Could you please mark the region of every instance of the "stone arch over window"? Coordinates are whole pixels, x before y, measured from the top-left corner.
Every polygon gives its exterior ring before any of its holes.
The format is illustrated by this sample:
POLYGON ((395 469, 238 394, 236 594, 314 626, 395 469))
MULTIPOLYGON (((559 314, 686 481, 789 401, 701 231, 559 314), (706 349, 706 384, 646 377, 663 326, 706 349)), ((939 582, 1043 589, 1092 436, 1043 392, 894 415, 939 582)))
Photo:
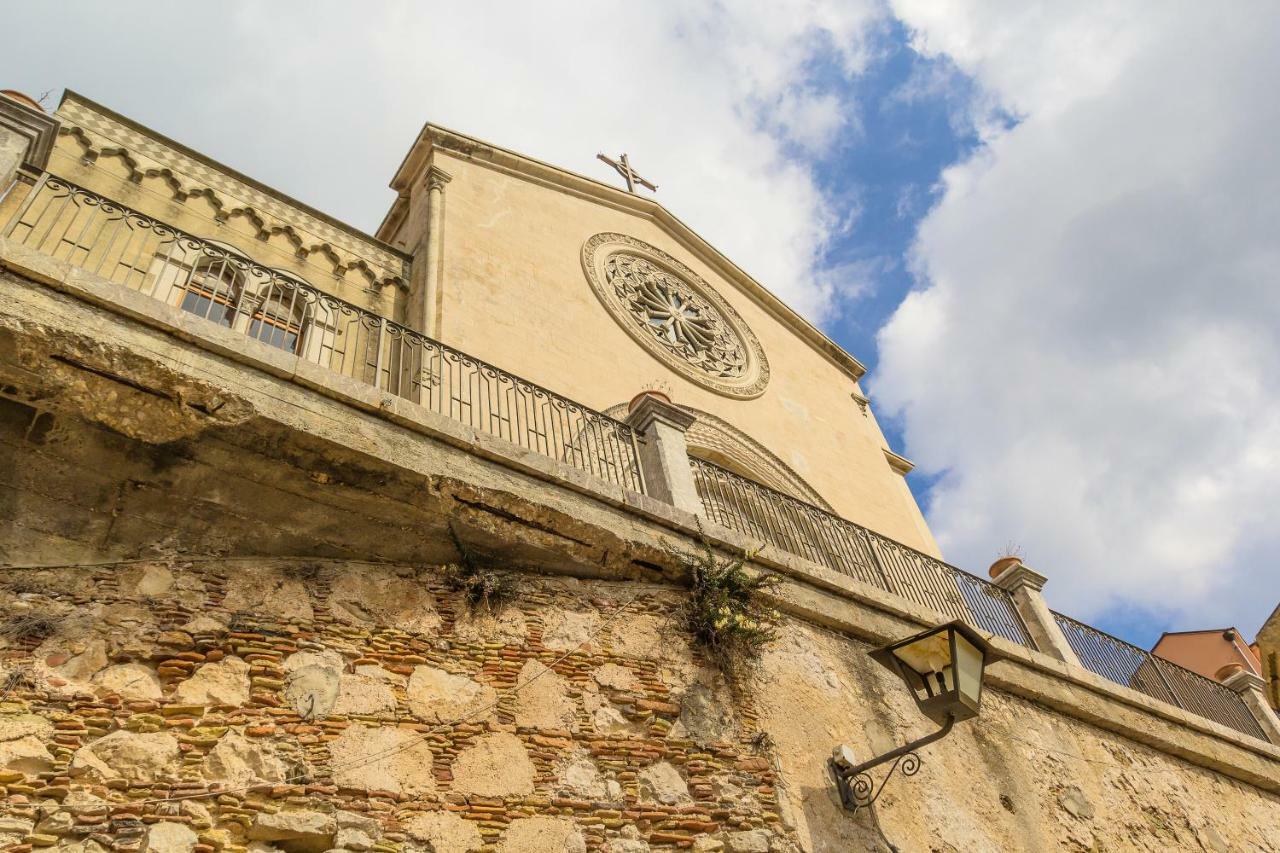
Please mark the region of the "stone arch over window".
MULTIPOLYGON (((762 444, 718 416, 687 406, 679 407, 696 416, 696 420, 686 433, 686 440, 691 455, 718 465, 740 475, 822 509, 833 512, 828 502, 794 470, 762 444)), ((607 409, 605 413, 617 419, 625 419, 627 415, 627 404, 620 404, 607 409)))

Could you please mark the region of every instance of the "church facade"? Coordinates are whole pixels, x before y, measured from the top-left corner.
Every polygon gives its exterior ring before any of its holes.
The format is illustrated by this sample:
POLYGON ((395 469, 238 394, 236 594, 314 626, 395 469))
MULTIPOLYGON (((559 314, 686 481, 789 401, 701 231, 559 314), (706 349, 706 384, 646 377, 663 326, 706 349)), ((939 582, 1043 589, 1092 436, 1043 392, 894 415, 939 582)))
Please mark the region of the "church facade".
POLYGON ((6 510, 0 524, 0 766, 0 840, 19 849, 238 851, 698 851, 1280 849, 1280 726, 1254 673, 1202 677, 1048 608, 1042 576, 1013 560, 985 579, 946 564, 904 479, 911 463, 889 448, 860 385, 864 367, 654 200, 428 123, 391 179, 398 196, 376 234, 366 234, 70 91, 53 114, 14 92, 0 96, 0 396, 6 510), (845 809, 826 759, 842 743, 863 761, 931 731, 905 685, 868 659, 867 650, 952 620, 967 624, 995 649, 979 715, 919 752, 918 773, 885 777, 875 805, 845 809), (730 669, 686 630, 692 566, 702 548, 774 580, 759 593, 777 622, 753 666, 730 669))

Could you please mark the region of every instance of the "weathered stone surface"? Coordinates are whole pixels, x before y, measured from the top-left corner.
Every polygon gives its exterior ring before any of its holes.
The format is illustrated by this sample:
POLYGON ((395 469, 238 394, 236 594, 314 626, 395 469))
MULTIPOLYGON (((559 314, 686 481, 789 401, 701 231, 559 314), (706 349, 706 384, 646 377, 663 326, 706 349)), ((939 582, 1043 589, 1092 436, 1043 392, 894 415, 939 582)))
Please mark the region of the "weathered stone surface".
POLYGON ((286 779, 287 767, 277 754, 277 747, 274 742, 248 738, 239 730, 233 729, 226 732, 210 750, 202 765, 202 772, 206 779, 224 782, 232 786, 239 786, 260 782, 278 782, 286 779))
POLYGON ((406 853, 473 853, 484 847, 484 841, 475 822, 466 820, 452 812, 438 811, 415 815, 404 823, 404 830, 412 840, 406 847, 406 853), (425 846, 415 845, 414 841, 424 842, 425 846))
POLYGON ((264 604, 270 602, 270 618, 280 621, 309 620, 313 617, 313 610, 305 585, 299 580, 288 577, 276 568, 243 566, 237 573, 237 582, 229 587, 222 606, 233 613, 255 614, 261 612, 264 604))
POLYGON ((702 683, 693 683, 680 698, 681 710, 678 723, 682 732, 672 732, 675 737, 683 735, 701 745, 730 740, 736 736, 736 726, 732 710, 733 704, 726 688, 716 691, 702 683))
POLYGON ((641 799, 668 805, 687 803, 691 801, 687 785, 677 769, 668 762, 661 761, 643 769, 639 774, 641 799))
POLYGON ((523 744, 517 736, 507 733, 496 733, 479 738, 473 745, 463 750, 454 761, 452 772, 454 777, 453 790, 462 793, 490 797, 499 797, 531 794, 534 789, 535 768, 523 744))
POLYGON ((632 690, 636 685, 636 676, 630 668, 613 663, 606 663, 595 670, 592 675, 595 681, 602 687, 624 691, 632 690))
POLYGON ((416 733, 391 727, 372 727, 356 724, 349 727, 335 740, 329 744, 335 782, 341 786, 410 794, 435 791, 435 779, 432 772, 433 754, 416 733))
POLYGON ((33 774, 47 771, 53 768, 53 757, 45 744, 53 731, 53 724, 43 717, 33 714, 0 715, 0 769, 33 774))
POLYGON ((463 675, 457 675, 429 666, 415 666, 409 678, 406 690, 410 710, 418 718, 426 722, 446 723, 465 719, 470 722, 475 722, 488 718, 492 710, 484 710, 496 700, 496 692, 486 685, 482 685, 463 675))
POLYGON ((286 809, 273 813, 257 812, 246 836, 251 840, 287 842, 287 849, 296 853, 319 853, 332 846, 337 829, 337 822, 332 812, 298 809, 286 809))
POLYGON ((71 771, 86 774, 104 781, 122 779, 132 782, 152 781, 175 775, 180 752, 178 741, 171 735, 159 732, 142 734, 120 730, 101 737, 76 751, 71 763, 71 771))
POLYGON ((199 667, 192 676, 179 684, 173 694, 174 701, 183 704, 239 706, 247 702, 250 694, 249 665, 239 658, 229 657, 214 663, 207 663, 199 667))
POLYGON ((339 680, 338 696, 331 713, 342 715, 364 715, 373 716, 393 713, 396 707, 395 694, 386 682, 378 678, 357 674, 343 674, 339 680))
POLYGON ((552 817, 531 817, 514 820, 507 828, 498 847, 499 853, 586 853, 586 844, 578 827, 572 820, 552 817))
POLYGON ((161 698, 162 690, 158 677, 150 666, 138 663, 130 663, 110 666, 96 673, 92 678, 92 682, 100 692, 117 695, 126 700, 148 700, 161 698))
POLYGON ((588 642, 600 626, 600 615, 594 611, 581 612, 569 611, 557 608, 549 608, 544 615, 543 645, 550 649, 566 651, 588 642))
POLYGON ((354 851, 363 851, 370 850, 383 834, 380 821, 376 818, 350 811, 338 811, 335 816, 338 829, 334 841, 336 848, 354 851))
POLYGON ((146 849, 147 853, 191 853, 198 840, 197 834, 184 824, 172 822, 160 822, 150 826, 147 833, 147 842, 146 849))
POLYGON ((381 567, 367 567, 359 570, 344 573, 334 582, 329 599, 330 610, 334 617, 349 624, 368 625, 378 624, 414 633, 432 633, 439 629, 441 621, 435 607, 434 597, 424 585, 416 581, 401 577, 381 567))
MULTIPOLYGON (((63 663, 52 668, 59 676, 71 682, 87 682, 95 674, 108 665, 106 641, 96 638, 84 642, 72 644, 73 654, 63 663)), ((63 641, 53 641, 42 645, 41 650, 48 648, 51 652, 60 646, 65 647, 63 641)))
POLYGON ((338 698, 341 677, 345 667, 345 661, 338 652, 327 650, 323 652, 303 651, 291 655, 282 662, 286 672, 285 685, 285 700, 303 719, 314 719, 331 714, 338 698))
POLYGON ((121 573, 119 580, 120 591, 125 595, 142 598, 160 596, 170 591, 174 587, 175 577, 169 567, 160 563, 145 563, 132 566, 121 573))
POLYGON ((518 726, 538 728, 567 729, 572 725, 576 717, 576 705, 568 695, 568 686, 564 679, 534 659, 525 663, 520 672, 517 683, 521 685, 516 701, 515 719, 518 726))
POLYGON ((730 853, 769 853, 772 835, 768 830, 759 829, 753 830, 726 833, 724 837, 725 849, 730 853))
POLYGON ((604 777, 597 766, 585 751, 577 754, 563 767, 559 776, 559 783, 567 792, 578 798, 596 800, 617 800, 621 798, 622 792, 621 786, 615 781, 604 777))
POLYGON ((471 643, 493 642, 520 643, 526 638, 528 629, 524 614, 515 606, 507 606, 494 613, 479 607, 471 607, 460 613, 455 619, 453 633, 458 640, 471 643))

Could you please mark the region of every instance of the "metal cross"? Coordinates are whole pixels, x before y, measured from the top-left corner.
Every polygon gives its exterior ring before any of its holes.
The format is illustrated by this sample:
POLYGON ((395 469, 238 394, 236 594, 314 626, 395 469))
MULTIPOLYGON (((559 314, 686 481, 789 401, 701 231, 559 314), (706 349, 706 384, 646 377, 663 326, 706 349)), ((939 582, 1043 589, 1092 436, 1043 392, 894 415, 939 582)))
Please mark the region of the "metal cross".
POLYGON ((597 154, 598 159, 613 167, 626 181, 628 191, 634 193, 636 183, 656 193, 658 187, 634 172, 629 164, 627 155, 625 153, 620 156, 620 162, 614 160, 603 154, 597 154))

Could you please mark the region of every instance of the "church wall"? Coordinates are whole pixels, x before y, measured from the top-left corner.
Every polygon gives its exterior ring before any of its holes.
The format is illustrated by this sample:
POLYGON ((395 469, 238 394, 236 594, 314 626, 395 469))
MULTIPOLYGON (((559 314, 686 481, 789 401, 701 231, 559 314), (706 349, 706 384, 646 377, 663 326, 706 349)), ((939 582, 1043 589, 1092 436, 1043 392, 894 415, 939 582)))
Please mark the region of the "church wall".
MULTIPOLYGON (((688 642, 676 620, 680 588, 513 573, 514 598, 491 614, 470 607, 443 583, 440 568, 336 560, 175 558, 0 574, 2 610, 49 618, 48 636, 15 636, 11 618, 0 646, 0 841, 79 851, 147 849, 270 853, 327 849, 529 853, 596 850, 624 853, 676 849, 772 852, 885 850, 866 811, 853 818, 839 809, 823 766, 832 745, 847 741, 860 756, 884 751, 929 730, 899 682, 867 658, 863 643, 790 619, 754 674, 731 686, 688 642)), ((923 751, 919 774, 891 779, 876 807, 883 834, 901 850, 1280 850, 1280 798, 998 691, 987 692, 982 715, 923 751)))
POLYGON ((838 513, 912 546, 936 554, 937 549, 902 478, 889 467, 882 451, 885 440, 871 413, 863 413, 851 396, 858 384, 651 220, 489 168, 437 149, 434 163, 452 176, 445 193, 441 339, 599 410, 613 406, 648 388, 668 388, 675 402, 716 414, 769 448, 826 498, 838 513), (583 242, 599 232, 619 232, 650 243, 688 265, 736 308, 759 339, 769 361, 772 377, 762 396, 748 400, 727 397, 683 378, 635 343, 600 303, 588 283, 581 260, 583 242))

